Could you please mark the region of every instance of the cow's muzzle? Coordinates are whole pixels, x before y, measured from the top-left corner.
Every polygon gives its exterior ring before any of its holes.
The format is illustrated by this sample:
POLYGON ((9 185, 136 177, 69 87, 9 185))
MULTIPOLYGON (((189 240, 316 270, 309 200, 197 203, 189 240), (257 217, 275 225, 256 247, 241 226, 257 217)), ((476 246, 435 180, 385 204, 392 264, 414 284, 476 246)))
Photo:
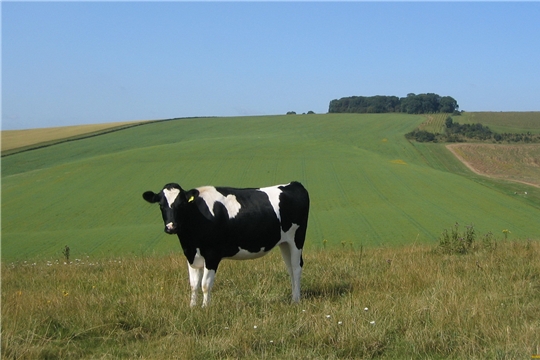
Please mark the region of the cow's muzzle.
POLYGON ((170 222, 165 225, 165 232, 169 234, 176 234, 177 232, 177 228, 174 223, 170 222))

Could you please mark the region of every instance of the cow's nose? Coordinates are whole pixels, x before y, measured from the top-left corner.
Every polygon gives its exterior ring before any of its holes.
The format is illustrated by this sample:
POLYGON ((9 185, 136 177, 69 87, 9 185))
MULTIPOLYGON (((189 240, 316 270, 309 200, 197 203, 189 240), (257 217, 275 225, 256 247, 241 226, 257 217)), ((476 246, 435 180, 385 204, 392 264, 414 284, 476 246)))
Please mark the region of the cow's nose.
POLYGON ((170 234, 174 234, 176 232, 176 228, 174 224, 171 222, 169 223, 167 223, 165 227, 165 232, 166 232, 170 234))

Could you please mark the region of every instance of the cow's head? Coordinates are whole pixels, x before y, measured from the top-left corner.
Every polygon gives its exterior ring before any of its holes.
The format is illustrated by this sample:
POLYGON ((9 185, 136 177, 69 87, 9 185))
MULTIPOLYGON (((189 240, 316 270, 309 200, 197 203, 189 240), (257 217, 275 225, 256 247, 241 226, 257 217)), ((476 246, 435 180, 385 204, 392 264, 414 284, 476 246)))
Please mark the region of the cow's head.
POLYGON ((171 183, 164 186, 162 190, 157 194, 151 191, 147 191, 143 193, 143 198, 150 203, 159 203, 165 226, 165 232, 169 234, 176 234, 177 232, 182 213, 186 206, 191 202, 193 202, 194 198, 197 194, 197 190, 191 190, 188 192, 184 191, 177 183, 171 183))

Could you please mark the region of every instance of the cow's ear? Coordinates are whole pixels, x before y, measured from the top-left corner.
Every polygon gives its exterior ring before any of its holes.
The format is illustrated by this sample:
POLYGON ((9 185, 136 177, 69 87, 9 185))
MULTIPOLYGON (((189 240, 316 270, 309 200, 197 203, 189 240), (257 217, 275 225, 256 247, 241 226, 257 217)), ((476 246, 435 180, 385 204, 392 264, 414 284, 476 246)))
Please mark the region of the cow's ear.
POLYGON ((145 191, 142 196, 145 200, 150 203, 155 203, 159 201, 158 195, 151 191, 145 191))
POLYGON ((194 200, 199 196, 199 192, 197 189, 193 189, 186 192, 185 193, 185 198, 188 203, 194 202, 194 200))
POLYGON ((199 191, 196 189, 192 189, 194 190, 190 190, 185 193, 186 200, 189 204, 193 204, 195 205, 197 210, 205 217, 209 220, 213 220, 213 215, 211 214, 205 201, 196 201, 197 198, 199 198, 199 191))

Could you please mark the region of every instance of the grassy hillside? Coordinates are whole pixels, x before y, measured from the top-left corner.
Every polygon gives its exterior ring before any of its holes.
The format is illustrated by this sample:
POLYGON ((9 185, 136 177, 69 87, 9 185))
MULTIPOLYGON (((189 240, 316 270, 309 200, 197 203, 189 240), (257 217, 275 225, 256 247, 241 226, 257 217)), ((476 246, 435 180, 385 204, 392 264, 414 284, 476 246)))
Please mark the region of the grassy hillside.
POLYGON ((163 234, 159 209, 142 201, 141 194, 147 190, 159 190, 163 184, 174 181, 187 188, 209 184, 244 187, 263 186, 299 180, 309 189, 312 200, 307 246, 316 249, 327 239, 327 246, 399 244, 435 241, 442 230, 458 222, 462 224, 474 223, 480 233, 492 231, 500 237, 502 229, 510 229, 515 238, 540 238, 540 201, 537 188, 523 186, 529 193, 528 198, 514 196, 514 189, 505 184, 476 177, 449 153, 423 144, 411 144, 402 136, 424 121, 426 117, 400 114, 327 114, 321 115, 188 119, 151 123, 110 133, 4 157, 2 161, 2 260, 27 259, 36 257, 49 258, 58 256, 65 245, 69 245, 74 256, 179 252, 177 238, 163 234))
POLYGON ((290 305, 289 279, 278 251, 256 261, 223 261, 215 283, 212 305, 208 308, 189 308, 189 288, 183 256, 176 254, 167 256, 73 259, 72 265, 54 262, 2 264, 2 359, 340 359, 529 359, 539 353, 540 311, 540 241, 501 241, 496 248, 465 255, 440 255, 428 246, 414 246, 362 249, 333 249, 306 252, 301 304, 290 305))

